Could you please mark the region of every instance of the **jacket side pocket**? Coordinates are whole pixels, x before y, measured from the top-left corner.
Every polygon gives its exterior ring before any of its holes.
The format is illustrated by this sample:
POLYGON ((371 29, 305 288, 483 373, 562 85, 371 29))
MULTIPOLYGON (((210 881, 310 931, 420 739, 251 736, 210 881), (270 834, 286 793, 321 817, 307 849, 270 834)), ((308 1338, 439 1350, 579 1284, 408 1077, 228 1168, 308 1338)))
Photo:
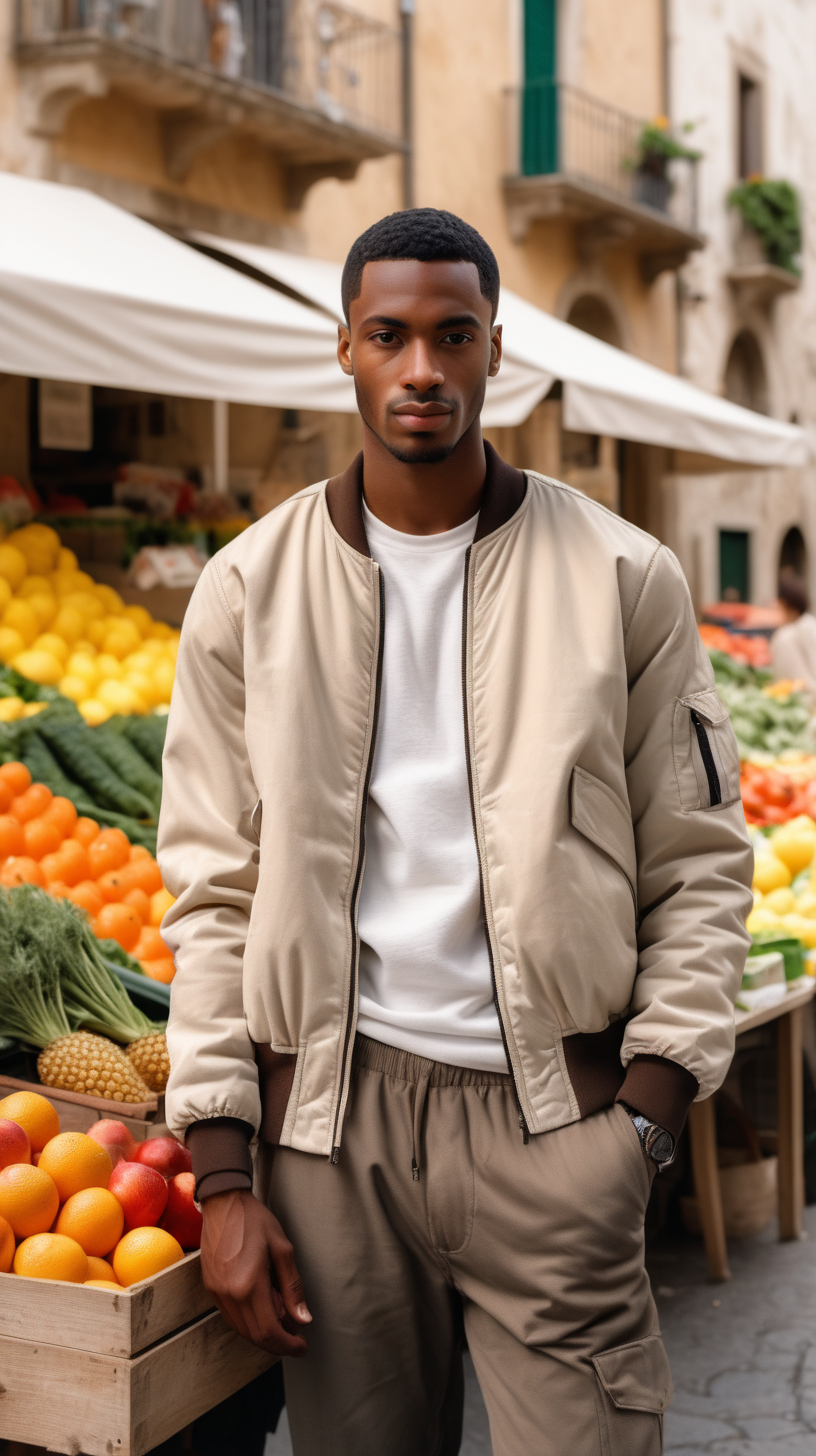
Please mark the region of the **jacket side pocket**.
POLYGON ((571 822, 575 828, 613 860, 628 882, 633 897, 636 902, 637 861, 633 826, 629 809, 604 782, 577 765, 572 772, 570 798, 571 822))
POLYGON ((716 692, 712 690, 690 695, 676 701, 673 725, 673 755, 682 811, 689 812, 726 807, 740 799, 739 756, 736 741, 727 711, 716 692))

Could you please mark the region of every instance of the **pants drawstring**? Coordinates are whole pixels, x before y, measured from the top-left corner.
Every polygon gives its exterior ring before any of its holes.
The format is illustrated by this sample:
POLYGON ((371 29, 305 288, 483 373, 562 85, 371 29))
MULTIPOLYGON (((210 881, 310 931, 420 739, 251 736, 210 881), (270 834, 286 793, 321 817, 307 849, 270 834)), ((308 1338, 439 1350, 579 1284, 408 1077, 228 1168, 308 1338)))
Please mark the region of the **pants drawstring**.
POLYGON ((430 1069, 420 1074, 413 1089, 412 1165, 412 1181, 420 1181, 419 1162, 421 1143, 422 1122, 427 1096, 430 1074, 430 1069))

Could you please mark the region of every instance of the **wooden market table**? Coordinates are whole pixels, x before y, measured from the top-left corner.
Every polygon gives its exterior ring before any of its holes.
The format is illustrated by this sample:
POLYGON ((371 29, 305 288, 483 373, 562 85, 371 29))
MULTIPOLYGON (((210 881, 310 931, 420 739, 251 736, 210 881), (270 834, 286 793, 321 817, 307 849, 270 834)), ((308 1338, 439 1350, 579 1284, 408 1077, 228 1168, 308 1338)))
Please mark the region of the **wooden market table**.
MULTIPOLYGON (((781 1240, 799 1239, 801 1232, 801 1216, 804 1203, 804 1132, 803 1128, 802 1023, 803 1011, 816 994, 816 980, 807 985, 791 989, 781 1002, 752 1011, 735 1012, 737 1036, 777 1020, 778 1071, 777 1075, 778 1189, 779 1235, 781 1240)), ((693 1176, 703 1238, 712 1278, 720 1282, 730 1278, 718 1168, 714 1096, 693 1104, 688 1115, 693 1176)))

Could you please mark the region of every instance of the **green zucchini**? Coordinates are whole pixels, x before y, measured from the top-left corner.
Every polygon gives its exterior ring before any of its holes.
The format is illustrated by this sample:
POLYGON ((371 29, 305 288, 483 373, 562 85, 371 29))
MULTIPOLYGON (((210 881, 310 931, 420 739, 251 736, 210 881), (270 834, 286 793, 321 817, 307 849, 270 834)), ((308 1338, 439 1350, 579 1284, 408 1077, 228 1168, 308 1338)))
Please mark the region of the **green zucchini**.
POLYGON ((162 774, 162 758, 167 728, 168 715, 153 715, 146 716, 133 716, 120 719, 121 730, 157 774, 162 774))
POLYGON ((107 730, 106 725, 91 730, 95 749, 115 772, 128 784, 146 797, 153 807, 152 817, 157 818, 161 800, 162 779, 142 756, 138 749, 125 734, 107 730))

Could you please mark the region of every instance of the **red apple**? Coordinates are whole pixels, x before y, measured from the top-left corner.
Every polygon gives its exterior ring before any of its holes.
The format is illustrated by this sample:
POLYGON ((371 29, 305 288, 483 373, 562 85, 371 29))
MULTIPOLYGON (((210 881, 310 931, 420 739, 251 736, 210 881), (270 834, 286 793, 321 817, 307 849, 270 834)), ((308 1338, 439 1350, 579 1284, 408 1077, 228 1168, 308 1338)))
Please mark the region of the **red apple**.
POLYGON ((136 1147, 135 1140, 127 1127, 120 1121, 109 1119, 102 1119, 92 1126, 87 1134, 105 1148, 108 1152, 114 1167, 121 1161, 131 1161, 136 1147))
POLYGON ((191 1155, 187 1148, 172 1136, 162 1136, 148 1139, 137 1145, 131 1161, 153 1168, 169 1180, 180 1173, 190 1172, 192 1168, 191 1155))
POLYGON ((0 1170, 13 1164, 31 1163, 31 1150, 29 1138, 23 1127, 10 1119, 0 1118, 0 1170))
POLYGON ((108 1186, 123 1208, 125 1215, 124 1232, 140 1227, 157 1225, 167 1204, 168 1186, 164 1178, 153 1169, 131 1161, 120 1161, 113 1170, 108 1186))
POLYGON ((161 1227, 175 1237, 185 1250, 196 1249, 200 1247, 202 1225, 203 1221, 201 1212, 196 1206, 194 1199, 195 1191, 195 1178, 191 1172, 181 1172, 171 1179, 168 1185, 168 1199, 164 1215, 161 1221, 161 1227))

